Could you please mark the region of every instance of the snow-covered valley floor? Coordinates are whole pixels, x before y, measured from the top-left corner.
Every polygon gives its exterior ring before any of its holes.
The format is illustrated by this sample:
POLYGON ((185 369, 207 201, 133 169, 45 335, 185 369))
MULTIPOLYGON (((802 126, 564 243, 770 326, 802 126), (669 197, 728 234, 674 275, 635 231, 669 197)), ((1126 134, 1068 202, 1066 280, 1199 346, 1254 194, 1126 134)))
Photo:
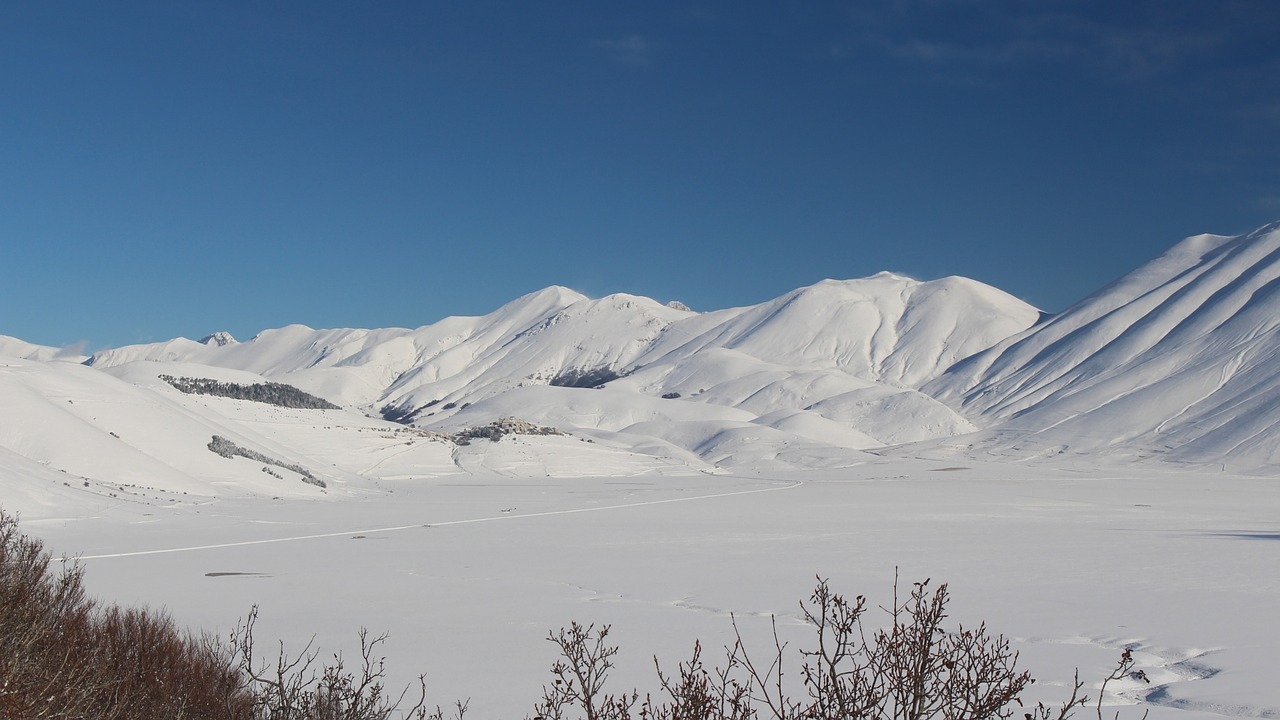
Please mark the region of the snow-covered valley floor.
MULTIPOLYGON (((610 624, 622 650, 613 686, 655 689, 653 655, 671 665, 686 658, 696 637, 713 650, 732 640, 731 612, 750 643, 765 652, 771 614, 793 648, 807 646, 797 607, 820 575, 846 595, 866 594, 873 605, 889 603, 896 568, 904 584, 926 578, 951 584, 951 621, 988 627, 1013 638, 1023 666, 1039 678, 1030 699, 1064 700, 1075 667, 1095 685, 1129 646, 1152 682, 1112 683, 1111 704, 1149 697, 1152 718, 1280 717, 1280 486, 1272 479, 1144 467, 1046 466, 885 458, 849 468, 757 475, 746 473, 526 479, 480 474, 417 480, 383 480, 382 492, 342 497, 266 499, 88 496, 73 513, 44 506, 21 509, 23 527, 58 553, 81 555, 90 591, 107 600, 167 607, 181 624, 226 633, 257 604, 259 641, 268 646, 278 637, 296 652, 312 637, 326 652, 355 649, 358 627, 391 634, 386 650, 394 686, 425 672, 435 703, 471 697, 470 718, 508 718, 528 715, 556 654, 545 634, 574 620, 610 624)), ((1122 709, 1122 718, 1142 716, 1139 708, 1122 709)))

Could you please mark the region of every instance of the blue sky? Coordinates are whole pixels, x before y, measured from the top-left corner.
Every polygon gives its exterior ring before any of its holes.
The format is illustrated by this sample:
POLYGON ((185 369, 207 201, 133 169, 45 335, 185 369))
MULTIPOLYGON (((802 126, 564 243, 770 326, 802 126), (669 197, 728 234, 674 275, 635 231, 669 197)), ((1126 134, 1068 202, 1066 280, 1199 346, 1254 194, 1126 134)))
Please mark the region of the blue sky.
POLYGON ((756 303, 826 277, 853 278, 888 269, 924 279, 959 274, 990 283, 1049 311, 1060 310, 1192 233, 1242 233, 1280 217, 1280 3, 1162 0, 1150 2, 966 1, 640 3, 590 2, 9 2, 0 14, 0 333, 51 346, 85 342, 90 349, 229 330, 240 338, 293 322, 319 327, 419 326, 452 314, 482 314, 523 293, 560 283, 594 296, 626 291, 707 309, 756 303))

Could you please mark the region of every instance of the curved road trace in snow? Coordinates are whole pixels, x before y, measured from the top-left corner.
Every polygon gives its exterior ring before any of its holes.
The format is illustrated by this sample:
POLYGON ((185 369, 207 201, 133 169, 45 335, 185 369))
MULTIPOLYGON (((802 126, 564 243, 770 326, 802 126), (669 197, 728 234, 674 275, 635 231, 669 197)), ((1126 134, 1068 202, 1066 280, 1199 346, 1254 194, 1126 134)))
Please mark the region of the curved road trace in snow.
MULTIPOLYGON (((300 541, 357 535, 394 532, 428 527, 432 528, 499 521, 617 510, 667 504, 699 501, 788 490, 801 486, 803 482, 793 480, 784 485, 746 490, 741 490, 688 497, 680 497, 592 507, 587 507, 520 514, 505 513, 498 515, 451 521, 412 524, 284 537, 170 548, 79 556, 72 559, 83 560, 92 560, 164 554, 300 541)), ((741 479, 760 480, 762 478, 737 478, 741 479)))

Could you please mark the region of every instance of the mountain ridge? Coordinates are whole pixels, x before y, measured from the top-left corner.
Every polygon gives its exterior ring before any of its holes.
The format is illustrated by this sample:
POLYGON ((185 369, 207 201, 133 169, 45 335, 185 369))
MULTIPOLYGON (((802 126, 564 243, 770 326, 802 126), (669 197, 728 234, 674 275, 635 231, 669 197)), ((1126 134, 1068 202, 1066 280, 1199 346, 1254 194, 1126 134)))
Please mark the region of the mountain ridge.
POLYGON ((624 292, 593 299, 557 285, 522 296, 481 317, 449 317, 419 328, 314 329, 298 325, 263 331, 244 343, 214 334, 205 343, 182 339, 99 351, 87 363, 102 372, 150 376, 173 364, 223 368, 290 385, 366 415, 383 416, 436 433, 452 433, 511 415, 541 425, 560 427, 628 452, 640 447, 666 461, 727 466, 750 462, 838 464, 857 461, 861 449, 971 432, 976 426, 913 386, 962 358, 1036 322, 1040 311, 998 290, 960 277, 921 282, 887 272, 866 278, 822 281, 760 304, 699 313, 624 292))
MULTIPOLYGON (((127 347, 95 353, 90 364, 102 368, 143 360, 197 362, 256 372, 340 403, 370 411, 390 407, 401 417, 416 416, 429 407, 480 402, 527 384, 575 385, 580 377, 612 381, 633 375, 645 382, 622 385, 655 394, 704 395, 711 403, 732 406, 764 391, 763 385, 731 390, 746 375, 777 385, 796 373, 834 373, 844 393, 881 385, 886 392, 912 393, 918 411, 946 417, 933 424, 947 434, 967 429, 952 411, 915 392, 914 386, 961 358, 1037 321, 1039 311, 989 286, 960 277, 921 282, 886 272, 856 280, 824 280, 758 305, 699 313, 671 307, 648 298, 620 293, 593 300, 556 285, 517 299, 486 315, 473 318, 449 318, 415 329, 359 329, 313 330, 298 325, 264 332, 247 342, 217 346, 180 341, 127 347), (690 387, 694 381, 713 387, 690 387)), ((831 399, 807 396, 810 405, 831 399)), ((762 405, 762 415, 782 408, 762 405)))
POLYGON ((593 299, 559 285, 528 293, 480 317, 451 316, 418 328, 316 329, 297 324, 263 331, 243 343, 224 333, 100 351, 89 357, 0 337, 0 399, 14 411, 0 427, 0 449, 16 459, 88 478, 87 449, 111 472, 137 473, 178 492, 361 493, 393 478, 445 476, 460 473, 640 473, 841 466, 863 462, 868 451, 964 456, 976 453, 1017 460, 1071 453, 1128 461, 1147 458, 1265 470, 1280 461, 1280 226, 1275 223, 1240 236, 1195 235, 1052 317, 997 289, 959 276, 923 282, 885 271, 862 279, 821 281, 755 305, 702 312, 624 292, 593 299), (163 376, 238 384, 283 383, 342 406, 336 410, 286 410, 228 398, 182 395, 163 376), (283 472, 213 455, 206 447, 214 434, 284 464, 313 471, 330 489, 292 487, 283 472), (570 434, 455 445, 446 439, 511 417, 570 434))
POLYGON ((1237 236, 1197 235, 1180 242, 1165 253, 1043 323, 1004 340, 956 365, 923 388, 983 427, 1002 428, 1047 445, 1073 445, 1078 451, 1129 447, 1145 449, 1173 459, 1204 462, 1220 456, 1259 466, 1280 462, 1266 438, 1275 438, 1280 415, 1271 409, 1280 389, 1280 242, 1280 222, 1237 236))

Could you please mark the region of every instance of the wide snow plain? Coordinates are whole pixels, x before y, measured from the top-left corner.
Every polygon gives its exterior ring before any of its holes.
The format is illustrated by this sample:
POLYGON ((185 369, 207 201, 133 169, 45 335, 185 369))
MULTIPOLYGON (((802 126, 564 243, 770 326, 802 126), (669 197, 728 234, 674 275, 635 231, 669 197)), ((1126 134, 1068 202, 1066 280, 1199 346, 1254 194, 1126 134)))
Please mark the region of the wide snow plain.
MULTIPOLYGON (((541 478, 468 475, 383 482, 383 492, 343 498, 229 499, 160 498, 150 504, 103 497, 87 512, 64 517, 47 507, 23 513, 22 524, 57 553, 80 555, 91 592, 106 600, 166 607, 181 624, 227 633, 255 604, 259 609, 258 641, 271 652, 275 638, 297 652, 312 638, 326 652, 353 652, 358 627, 391 634, 385 647, 393 685, 402 685, 424 671, 435 703, 471 697, 471 718, 507 718, 528 716, 556 653, 546 634, 572 620, 609 625, 622 651, 612 687, 654 688, 653 655, 672 665, 686 657, 696 637, 713 653, 732 639, 732 613, 751 646, 766 653, 771 615, 791 650, 807 646, 797 607, 820 575, 846 595, 867 594, 872 604, 888 604, 896 571, 904 584, 926 578, 951 585, 953 623, 982 623, 1014 639, 1022 664, 1038 678, 1032 699, 1061 700, 1076 668, 1094 687, 1128 646, 1153 683, 1114 682, 1107 703, 1121 705, 1149 695, 1152 718, 1280 717, 1280 524, 1280 486, 1272 479, 1152 468, 953 463, 911 458, 878 458, 847 469, 770 474, 541 478)), ((1141 717, 1140 708, 1121 708, 1123 717, 1141 717)))

